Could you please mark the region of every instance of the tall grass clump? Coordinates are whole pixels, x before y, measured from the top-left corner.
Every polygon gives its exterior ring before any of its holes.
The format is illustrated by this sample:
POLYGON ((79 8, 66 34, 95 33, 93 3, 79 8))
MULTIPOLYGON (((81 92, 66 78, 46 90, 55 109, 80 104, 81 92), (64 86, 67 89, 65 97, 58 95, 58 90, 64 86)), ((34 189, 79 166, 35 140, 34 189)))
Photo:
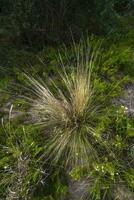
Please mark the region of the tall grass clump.
POLYGON ((69 50, 73 52, 74 57, 73 60, 74 60, 70 66, 65 64, 64 65, 64 60, 67 60, 69 64, 69 55, 67 49, 63 56, 59 55, 62 70, 60 71, 59 76, 61 84, 59 86, 56 82, 52 81, 53 87, 55 89, 52 89, 45 83, 34 78, 29 75, 25 75, 29 82, 31 86, 32 96, 26 98, 31 108, 29 113, 31 114, 35 123, 43 127, 45 136, 44 144, 46 149, 44 156, 46 160, 50 160, 54 163, 59 163, 68 166, 85 165, 89 164, 92 159, 97 160, 99 159, 99 157, 95 147, 96 142, 96 138, 95 125, 101 112, 101 108, 96 102, 96 93, 92 79, 92 74, 94 69, 96 66, 99 42, 94 48, 89 44, 89 39, 85 42, 80 42, 77 46, 74 42, 73 49, 69 50))

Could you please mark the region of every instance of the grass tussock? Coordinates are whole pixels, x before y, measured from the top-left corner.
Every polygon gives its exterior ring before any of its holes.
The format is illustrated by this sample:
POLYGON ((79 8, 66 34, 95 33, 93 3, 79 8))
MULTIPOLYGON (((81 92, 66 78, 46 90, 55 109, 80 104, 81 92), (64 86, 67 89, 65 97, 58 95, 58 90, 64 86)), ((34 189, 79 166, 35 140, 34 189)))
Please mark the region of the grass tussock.
POLYGON ((84 165, 88 163, 91 158, 98 159, 97 154, 93 146, 95 133, 94 129, 95 117, 99 112, 99 106, 95 105, 95 97, 94 88, 92 84, 92 71, 96 61, 97 52, 97 48, 95 48, 92 51, 88 42, 81 42, 78 46, 74 44, 74 48, 75 60, 74 64, 71 68, 72 73, 67 71, 60 54, 60 59, 62 66, 62 73, 60 73, 60 80, 63 86, 61 89, 57 86, 55 82, 53 84, 56 89, 56 93, 52 92, 46 84, 37 80, 29 75, 25 75, 31 84, 32 96, 29 101, 31 108, 30 113, 33 117, 36 124, 44 126, 44 131, 47 130, 47 138, 45 142, 46 148, 46 159, 53 157, 52 161, 57 163, 61 161, 64 156, 65 165, 71 164, 72 165, 84 165), (32 98, 34 94, 36 98, 32 98))

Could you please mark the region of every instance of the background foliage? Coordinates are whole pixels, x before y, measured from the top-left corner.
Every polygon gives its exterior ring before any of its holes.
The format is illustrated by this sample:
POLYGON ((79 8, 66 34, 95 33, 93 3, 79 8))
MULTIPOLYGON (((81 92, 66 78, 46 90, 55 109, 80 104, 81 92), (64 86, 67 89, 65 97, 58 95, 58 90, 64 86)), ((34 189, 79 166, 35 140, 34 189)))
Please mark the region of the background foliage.
MULTIPOLYGON (((108 34, 119 34, 119 29, 121 32, 122 25, 122 21, 127 18, 131 17, 133 21, 132 14, 133 14, 134 2, 131 0, 119 1, 121 0, 113 0, 109 1, 105 0, 84 0, 86 1, 78 0, 37 0, 15 0, 11 1, 7 0, 0 0, 0 35, 1 41, 7 42, 8 41, 14 45, 25 45, 30 47, 34 45, 34 47, 39 48, 46 44, 55 44, 63 42, 69 42, 71 38, 70 30, 74 36, 78 39, 81 35, 87 31, 91 34, 101 35, 108 34)), ((123 32, 128 30, 122 30, 123 32)))

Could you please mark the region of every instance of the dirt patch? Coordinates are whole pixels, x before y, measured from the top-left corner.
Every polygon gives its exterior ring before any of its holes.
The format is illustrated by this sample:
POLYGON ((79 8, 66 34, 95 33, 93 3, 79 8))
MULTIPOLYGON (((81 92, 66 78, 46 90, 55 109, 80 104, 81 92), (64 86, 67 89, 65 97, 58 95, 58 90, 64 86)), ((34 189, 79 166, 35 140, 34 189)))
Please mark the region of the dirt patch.
POLYGON ((132 116, 134 116, 134 84, 130 83, 132 84, 127 84, 125 87, 124 93, 123 96, 116 100, 115 102, 117 105, 121 105, 125 107, 126 109, 126 111, 127 115, 132 116))

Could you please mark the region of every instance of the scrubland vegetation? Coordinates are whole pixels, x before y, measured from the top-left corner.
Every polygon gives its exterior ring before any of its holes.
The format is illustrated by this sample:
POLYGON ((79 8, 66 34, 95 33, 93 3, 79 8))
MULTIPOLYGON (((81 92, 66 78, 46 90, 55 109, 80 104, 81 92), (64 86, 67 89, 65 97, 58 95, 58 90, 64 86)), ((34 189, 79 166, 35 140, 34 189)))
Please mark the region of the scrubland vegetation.
POLYGON ((69 1, 21 0, 17 1, 1 0, 0 5, 0 83, 0 116, 1 120, 0 131, 0 200, 72 200, 134 200, 134 101, 134 20, 133 13, 134 5, 132 0, 120 1, 106 1, 102 0, 96 1, 69 1))

